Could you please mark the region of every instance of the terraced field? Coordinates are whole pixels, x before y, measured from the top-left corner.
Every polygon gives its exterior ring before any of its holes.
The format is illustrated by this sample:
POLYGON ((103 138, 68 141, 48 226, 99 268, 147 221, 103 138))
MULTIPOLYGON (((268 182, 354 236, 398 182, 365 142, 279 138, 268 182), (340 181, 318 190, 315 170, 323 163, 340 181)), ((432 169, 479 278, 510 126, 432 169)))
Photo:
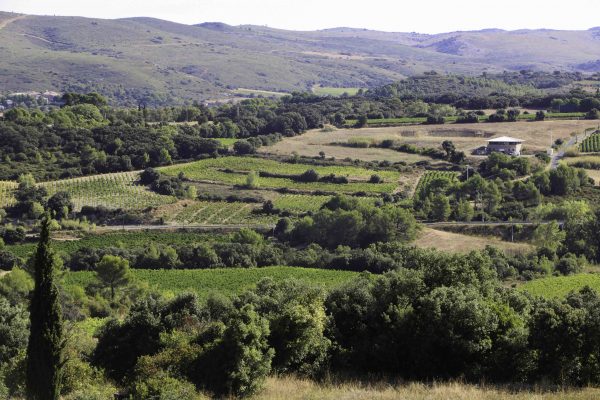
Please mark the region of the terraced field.
POLYGON ((298 175, 312 168, 322 176, 333 174, 346 177, 351 181, 346 184, 337 184, 321 182, 312 182, 306 183, 298 182, 288 178, 270 177, 260 177, 257 182, 260 187, 267 188, 286 188, 310 191, 325 191, 349 193, 357 192, 376 193, 391 193, 397 188, 401 173, 393 171, 377 171, 358 167, 346 166, 316 166, 305 164, 293 164, 258 158, 222 157, 222 158, 202 160, 190 163, 163 167, 158 170, 168 175, 176 175, 183 172, 187 178, 197 181, 226 183, 233 185, 244 185, 246 181, 246 176, 250 171, 275 173, 285 175, 298 175), (384 183, 375 184, 367 183, 370 176, 376 174, 383 178, 384 183))
POLYGON ((45 187, 49 195, 62 191, 69 193, 75 206, 75 210, 79 210, 84 206, 104 206, 108 208, 120 208, 128 210, 141 210, 150 207, 154 207, 175 202, 176 198, 158 194, 149 190, 145 186, 135 183, 140 173, 134 172, 117 173, 98 175, 40 183, 39 185, 45 187))

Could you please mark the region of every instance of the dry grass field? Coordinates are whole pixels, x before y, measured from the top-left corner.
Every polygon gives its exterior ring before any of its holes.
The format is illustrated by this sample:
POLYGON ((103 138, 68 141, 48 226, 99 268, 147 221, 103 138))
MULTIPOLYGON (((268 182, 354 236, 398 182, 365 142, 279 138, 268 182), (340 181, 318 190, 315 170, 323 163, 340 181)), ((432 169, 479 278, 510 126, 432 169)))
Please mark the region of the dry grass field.
POLYGON ((419 400, 562 400, 590 400, 600 398, 600 389, 591 388, 551 391, 545 391, 538 388, 529 388, 521 390, 512 390, 508 388, 472 385, 459 383, 435 383, 427 385, 418 383, 402 384, 377 383, 373 384, 367 384, 359 382, 353 382, 338 384, 318 384, 309 380, 290 377, 269 377, 266 383, 265 389, 252 399, 279 400, 377 400, 398 400, 402 399, 419 400))
POLYGON ((372 131, 388 130, 393 128, 366 128, 368 129, 355 130, 343 129, 330 132, 323 132, 320 130, 312 130, 302 135, 288 138, 272 146, 264 147, 259 148, 259 152, 270 153, 281 155, 288 155, 295 152, 302 156, 314 157, 318 156, 321 151, 325 152, 326 157, 334 157, 338 159, 350 158, 365 161, 380 161, 387 160, 391 162, 398 162, 403 161, 409 163, 413 163, 424 160, 431 160, 431 158, 415 154, 411 154, 403 153, 388 149, 374 148, 355 148, 331 145, 334 142, 345 142, 351 137, 369 137, 372 131))
POLYGON ((585 170, 589 177, 590 177, 593 179, 596 186, 600 186, 600 170, 597 170, 587 169, 585 170))
POLYGON ((316 156, 323 150, 328 157, 360 159, 370 161, 375 160, 404 161, 411 163, 424 159, 431 160, 431 158, 384 149, 372 148, 354 148, 330 145, 334 143, 346 142, 351 138, 365 138, 377 141, 392 139, 422 147, 440 147, 442 141, 451 139, 458 149, 468 154, 474 149, 485 145, 488 138, 503 136, 512 136, 525 140, 523 147, 526 152, 544 151, 551 145, 551 139, 567 138, 574 132, 580 133, 586 129, 598 126, 596 121, 570 120, 566 121, 520 122, 465 124, 429 125, 352 129, 339 129, 329 132, 318 130, 312 130, 302 135, 285 139, 273 146, 262 148, 261 151, 279 154, 289 154, 295 151, 302 156, 316 156))
POLYGON ((434 248, 441 251, 460 253, 466 253, 473 250, 480 250, 489 245, 499 248, 508 254, 521 254, 529 252, 534 248, 530 245, 525 243, 515 243, 503 241, 498 238, 466 235, 437 230, 430 228, 424 228, 414 243, 417 247, 424 248, 434 248))

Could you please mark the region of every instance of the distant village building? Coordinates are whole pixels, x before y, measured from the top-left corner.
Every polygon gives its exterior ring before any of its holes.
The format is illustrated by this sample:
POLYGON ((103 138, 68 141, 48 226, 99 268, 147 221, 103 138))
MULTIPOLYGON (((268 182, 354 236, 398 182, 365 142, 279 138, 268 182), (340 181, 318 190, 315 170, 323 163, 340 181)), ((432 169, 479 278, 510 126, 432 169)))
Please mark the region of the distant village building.
POLYGON ((519 156, 521 152, 523 140, 506 136, 495 138, 488 140, 488 144, 486 148, 487 153, 500 152, 508 155, 512 155, 519 156))

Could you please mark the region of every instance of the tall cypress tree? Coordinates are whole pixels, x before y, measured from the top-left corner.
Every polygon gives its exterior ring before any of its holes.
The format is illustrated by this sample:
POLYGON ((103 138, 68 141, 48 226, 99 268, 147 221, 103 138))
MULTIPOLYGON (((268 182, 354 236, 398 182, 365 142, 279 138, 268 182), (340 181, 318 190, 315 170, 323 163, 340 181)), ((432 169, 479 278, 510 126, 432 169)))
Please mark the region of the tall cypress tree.
POLYGON ((35 285, 30 306, 30 334, 27 352, 26 387, 27 396, 28 400, 57 400, 60 394, 61 380, 61 372, 63 364, 63 352, 64 346, 62 313, 57 286, 54 281, 57 262, 50 246, 49 228, 50 222, 50 217, 47 213, 42 220, 40 238, 34 261, 34 277, 35 285))

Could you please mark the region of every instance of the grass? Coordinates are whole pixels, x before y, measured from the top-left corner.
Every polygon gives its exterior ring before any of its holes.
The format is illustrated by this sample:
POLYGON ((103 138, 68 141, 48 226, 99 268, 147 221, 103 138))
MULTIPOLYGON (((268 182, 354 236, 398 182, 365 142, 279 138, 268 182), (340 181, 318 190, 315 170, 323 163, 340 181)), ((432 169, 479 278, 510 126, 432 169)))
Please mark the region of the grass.
POLYGON ((536 387, 525 387, 520 390, 510 387, 496 387, 489 385, 477 385, 454 382, 434 382, 430 384, 418 383, 392 383, 385 381, 373 381, 365 382, 357 381, 318 383, 314 381, 290 376, 272 376, 267 379, 265 388, 252 399, 279 400, 301 400, 310 399, 333 400, 394 400, 399 399, 422 400, 588 400, 600 398, 600 389, 595 388, 571 389, 558 389, 554 391, 549 391, 536 387))
POLYGON ((561 276, 536 279, 525 283, 518 288, 533 295, 549 298, 563 297, 572 291, 576 291, 586 286, 588 286, 597 291, 600 291, 600 275, 587 273, 585 273, 567 276, 561 276))
POLYGON ((578 155, 574 157, 565 157, 563 161, 567 163, 567 165, 577 167, 581 167, 589 169, 596 169, 600 170, 600 155, 594 155, 589 154, 585 155, 578 155))
POLYGON ((234 92, 234 93, 247 96, 253 96, 274 97, 281 97, 289 94, 288 93, 263 90, 255 89, 239 88, 232 91, 234 92))
POLYGON ((467 253, 474 250, 483 250, 487 245, 496 247, 508 254, 522 254, 527 253, 533 250, 533 246, 523 243, 501 241, 499 238, 467 235, 437 230, 429 228, 424 228, 414 243, 417 247, 424 248, 435 248, 435 250, 458 253, 467 253))
MULTIPOLYGON (((336 130, 330 131, 316 130, 312 130, 304 134, 287 138, 269 147, 261 147, 258 152, 282 155, 290 155, 293 151, 302 156, 313 157, 320 156, 319 152, 324 152, 328 158, 343 159, 349 158, 353 160, 357 159, 365 161, 382 161, 414 163, 420 161, 431 161, 430 157, 414 154, 402 153, 390 149, 376 148, 356 148, 331 144, 349 140, 349 135, 355 133, 362 134, 365 130, 336 130)), ((371 142, 370 138, 366 139, 371 142)))
POLYGON ((234 143, 241 139, 238 138, 214 138, 214 140, 216 140, 226 147, 230 147, 234 145, 234 143))
MULTIPOLYGON (((293 278, 315 285, 321 286, 325 289, 335 287, 352 279, 359 274, 355 272, 291 267, 274 266, 261 268, 229 268, 194 270, 131 270, 135 279, 148 283, 150 287, 166 295, 173 295, 184 292, 192 292, 197 294, 200 299, 206 299, 212 292, 229 296, 239 294, 254 287, 258 281, 266 277, 270 277, 277 281, 293 278)), ((89 271, 79 271, 66 274, 65 279, 65 285, 78 285, 84 287, 95 280, 94 273, 89 271)))
POLYGON ((316 85, 312 87, 312 92, 318 95, 329 96, 340 96, 344 94, 354 95, 358 92, 360 88, 356 87, 327 87, 316 85))

